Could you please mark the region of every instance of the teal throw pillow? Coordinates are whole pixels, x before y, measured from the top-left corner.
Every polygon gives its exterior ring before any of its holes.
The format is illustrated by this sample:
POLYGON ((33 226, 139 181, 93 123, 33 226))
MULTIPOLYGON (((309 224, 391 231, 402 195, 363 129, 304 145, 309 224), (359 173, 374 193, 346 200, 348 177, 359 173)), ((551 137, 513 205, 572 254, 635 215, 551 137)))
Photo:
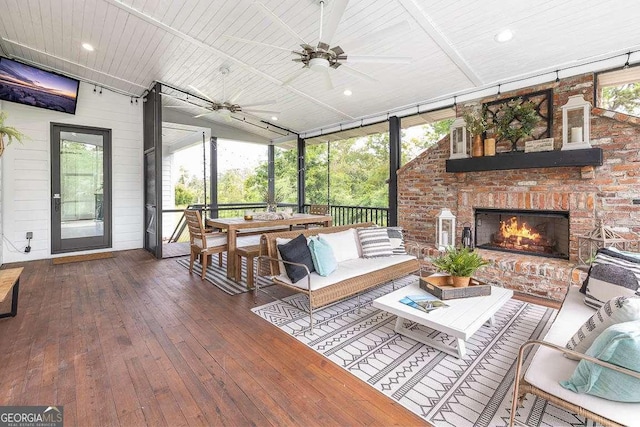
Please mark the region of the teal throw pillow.
POLYGON ((312 237, 308 243, 316 273, 322 276, 327 276, 333 272, 337 267, 337 263, 331 247, 326 241, 321 238, 312 237))
MULTIPOLYGON (((559 383, 565 388, 578 393, 586 393, 610 400, 622 402, 640 402, 640 379, 601 366, 585 360, 581 360, 570 379, 559 383)), ((615 324, 609 327, 598 336, 585 354, 610 363, 635 371, 640 373, 640 320, 615 324)))

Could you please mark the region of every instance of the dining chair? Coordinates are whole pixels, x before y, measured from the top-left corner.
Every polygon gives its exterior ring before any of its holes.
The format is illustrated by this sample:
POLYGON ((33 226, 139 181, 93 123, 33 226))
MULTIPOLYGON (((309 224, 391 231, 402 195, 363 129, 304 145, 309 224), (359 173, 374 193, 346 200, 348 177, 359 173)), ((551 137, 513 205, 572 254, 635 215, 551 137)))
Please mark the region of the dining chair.
POLYGON ((199 255, 201 259, 202 269, 202 279, 204 279, 209 261, 209 256, 217 253, 219 260, 219 266, 222 267, 222 253, 227 251, 227 238, 226 233, 218 232, 206 233, 200 213, 201 212, 197 210, 188 209, 184 211, 185 219, 188 227, 190 238, 190 262, 189 271, 192 275, 195 258, 199 255))

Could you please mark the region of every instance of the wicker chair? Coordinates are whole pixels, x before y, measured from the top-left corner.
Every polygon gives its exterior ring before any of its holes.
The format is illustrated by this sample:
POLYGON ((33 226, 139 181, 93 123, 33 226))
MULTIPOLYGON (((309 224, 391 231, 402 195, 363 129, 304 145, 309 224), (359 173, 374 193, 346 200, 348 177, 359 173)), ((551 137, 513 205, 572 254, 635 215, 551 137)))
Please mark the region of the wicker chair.
POLYGON ((184 211, 185 219, 189 230, 190 240, 190 264, 189 271, 191 275, 193 271, 193 267, 196 256, 201 256, 202 271, 201 278, 204 279, 210 255, 218 253, 219 262, 219 266, 222 266, 222 253, 227 251, 227 237, 225 233, 216 232, 212 233, 206 233, 204 227, 199 210, 192 210, 188 209, 184 211))

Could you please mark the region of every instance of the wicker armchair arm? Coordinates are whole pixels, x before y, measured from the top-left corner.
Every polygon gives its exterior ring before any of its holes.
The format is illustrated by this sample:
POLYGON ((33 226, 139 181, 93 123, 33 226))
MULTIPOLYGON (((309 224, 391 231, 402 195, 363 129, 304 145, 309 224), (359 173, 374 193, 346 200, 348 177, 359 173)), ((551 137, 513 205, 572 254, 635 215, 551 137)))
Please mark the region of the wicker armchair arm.
POLYGON ((304 268, 307 274, 306 276, 307 280, 307 290, 309 291, 311 290, 310 281, 311 280, 309 268, 305 264, 287 261, 284 260, 279 258, 275 258, 263 255, 262 255, 258 257, 259 262, 264 261, 272 261, 281 262, 285 264, 287 264, 299 266, 304 268))
POLYGON ((530 340, 521 345, 518 355, 516 367, 512 405, 509 426, 513 426, 515 422, 515 417, 517 406, 519 402, 519 392, 520 380, 525 375, 521 373, 524 359, 524 353, 527 348, 534 346, 543 346, 553 350, 568 354, 582 360, 586 360, 606 368, 640 379, 640 372, 635 371, 604 361, 598 359, 576 351, 567 349, 568 348, 541 340, 530 340))

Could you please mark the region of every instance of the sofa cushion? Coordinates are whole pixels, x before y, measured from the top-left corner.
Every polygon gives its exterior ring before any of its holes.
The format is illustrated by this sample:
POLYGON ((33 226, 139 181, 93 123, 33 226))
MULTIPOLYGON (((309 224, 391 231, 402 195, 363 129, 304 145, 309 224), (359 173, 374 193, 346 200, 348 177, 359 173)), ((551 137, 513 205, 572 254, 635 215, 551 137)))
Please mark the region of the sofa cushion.
POLYGON ((394 255, 406 254, 406 250, 405 248, 403 228, 398 226, 393 226, 391 227, 387 227, 387 232, 390 242, 392 249, 394 255))
MULTIPOLYGON (((574 392, 591 394, 606 399, 621 402, 640 402, 640 379, 596 364, 582 359, 569 380, 560 382, 562 386, 574 392)), ((603 361, 635 371, 640 372, 640 320, 616 324, 609 327, 598 336, 586 353, 588 355, 603 361)))
MULTIPOLYGON (((569 340, 566 345, 566 348, 582 353, 585 353, 599 335, 610 326, 614 324, 631 321, 640 320, 640 297, 630 297, 620 296, 608 301, 580 327, 576 333, 569 340)), ((569 358, 573 358, 571 355, 565 355, 569 358)))
POLYGON ((387 229, 382 227, 369 227, 365 228, 358 228, 357 232, 362 252, 362 257, 365 258, 384 257, 393 255, 392 248, 388 234, 387 229))
POLYGON ((323 239, 331 246, 336 262, 340 263, 347 260, 359 258, 359 242, 357 241, 357 237, 355 229, 350 229, 334 233, 319 233, 318 237, 323 239))
POLYGON ((327 242, 320 238, 314 237, 310 237, 308 245, 312 257, 315 270, 320 276, 327 276, 333 272, 337 267, 337 263, 331 247, 327 242))
MULTIPOLYGON (((613 248, 602 248, 597 251, 594 259, 591 265, 590 271, 597 265, 615 265, 632 271, 639 283, 640 283, 640 256, 630 252, 624 252, 612 247, 613 248)), ((582 287, 581 292, 585 293, 587 284, 586 279, 582 287)))
MULTIPOLYGON (((564 388, 560 385, 560 381, 565 381, 575 369, 579 362, 563 357, 563 353, 553 349, 540 346, 535 353, 524 375, 526 381, 550 394, 604 416, 623 425, 632 425, 637 422, 638 405, 611 401, 587 394, 578 394, 564 388)), ((579 326, 593 314, 594 310, 583 304, 583 297, 577 286, 570 286, 566 298, 551 327, 545 336, 544 341, 563 346, 579 326)))
MULTIPOLYGON (((346 261, 339 263, 335 271, 326 277, 321 276, 315 272, 310 274, 311 284, 311 290, 314 291, 348 279, 373 272, 388 267, 412 260, 415 260, 415 256, 409 255, 395 255, 390 257, 378 258, 359 258, 346 261)), ((281 282, 293 285, 306 290, 308 285, 306 279, 297 283, 292 283, 290 279, 285 274, 281 274, 273 278, 281 282)))
MULTIPOLYGON (((304 235, 301 234, 289 242, 278 246, 278 249, 284 261, 294 262, 306 265, 311 273, 315 271, 311 254, 307 245, 307 241, 304 235)), ((293 283, 295 283, 307 276, 307 271, 301 266, 285 263, 284 264, 285 270, 287 275, 293 283)))
POLYGON ((585 281, 585 296, 584 301, 586 305, 596 309, 600 308, 605 302, 617 296, 633 296, 636 292, 638 288, 638 281, 633 272, 630 270, 620 266, 611 264, 598 264, 591 267, 587 278, 585 281))

